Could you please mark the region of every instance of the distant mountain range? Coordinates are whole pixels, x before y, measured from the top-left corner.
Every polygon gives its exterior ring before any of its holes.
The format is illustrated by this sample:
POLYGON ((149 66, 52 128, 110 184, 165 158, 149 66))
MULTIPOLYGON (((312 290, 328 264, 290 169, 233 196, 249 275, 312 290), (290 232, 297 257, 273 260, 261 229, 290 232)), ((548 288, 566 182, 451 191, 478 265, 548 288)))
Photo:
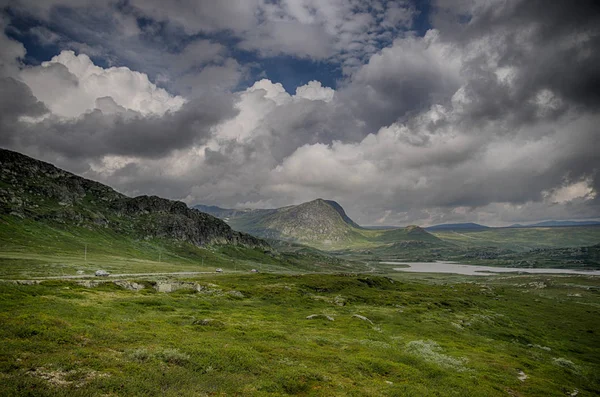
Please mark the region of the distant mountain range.
POLYGON ((514 224, 508 227, 514 228, 518 228, 541 227, 562 227, 585 226, 591 226, 600 225, 600 221, 556 221, 546 221, 533 224, 526 225, 518 224, 514 224))
POLYGON ((203 211, 227 221, 232 228, 262 238, 296 242, 322 249, 339 249, 383 245, 410 241, 431 244, 442 244, 441 240, 417 226, 381 230, 369 229, 361 227, 348 216, 340 204, 331 200, 318 199, 305 203, 274 209, 244 210, 227 209, 211 206, 198 205, 193 208, 203 211))
MULTIPOLYGON (((587 226, 591 226, 600 225, 600 221, 546 221, 528 225, 518 224, 514 224, 505 228, 526 228, 549 227, 564 227, 587 226)), ((428 231, 479 231, 493 228, 491 227, 475 223, 456 223, 454 224, 443 224, 431 226, 424 228, 428 231)))
POLYGON ((480 230, 489 229, 490 227, 474 223, 455 223, 453 224, 443 224, 431 226, 424 228, 428 231, 436 231, 457 230, 480 230))
MULTIPOLYGON (((225 220, 232 228, 258 237, 273 240, 279 240, 302 244, 325 250, 360 249, 386 246, 386 252, 393 250, 400 253, 406 246, 416 247, 416 243, 427 243, 429 248, 443 246, 445 242, 430 233, 450 231, 474 232, 499 229, 475 223, 458 223, 434 225, 424 228, 416 226, 401 227, 385 226, 360 226, 347 215, 340 204, 331 200, 318 199, 305 203, 274 209, 228 209, 215 206, 196 205, 194 208, 225 220)), ((529 225, 512 225, 507 228, 566 227, 600 225, 598 221, 548 221, 529 225)))

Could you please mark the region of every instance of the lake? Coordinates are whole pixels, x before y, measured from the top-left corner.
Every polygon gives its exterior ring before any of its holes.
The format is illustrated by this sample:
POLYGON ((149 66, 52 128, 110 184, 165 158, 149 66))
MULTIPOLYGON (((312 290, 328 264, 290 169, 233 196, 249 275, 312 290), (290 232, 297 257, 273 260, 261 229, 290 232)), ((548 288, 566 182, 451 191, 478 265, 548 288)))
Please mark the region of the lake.
POLYGON ((409 266, 402 268, 393 268, 397 271, 423 273, 447 273, 465 275, 487 276, 492 275, 496 275, 502 273, 518 273, 541 274, 566 274, 589 275, 596 275, 600 276, 600 270, 587 271, 583 270, 562 269, 540 268, 514 268, 500 267, 484 266, 466 265, 455 262, 441 261, 436 262, 381 262, 382 264, 401 265, 409 266))

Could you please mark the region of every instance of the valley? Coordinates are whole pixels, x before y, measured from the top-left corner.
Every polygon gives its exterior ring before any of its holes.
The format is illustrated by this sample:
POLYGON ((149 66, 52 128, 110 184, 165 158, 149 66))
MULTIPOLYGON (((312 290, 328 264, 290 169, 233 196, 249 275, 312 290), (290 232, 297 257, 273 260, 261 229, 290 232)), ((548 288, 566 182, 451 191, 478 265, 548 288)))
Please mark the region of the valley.
POLYGON ((294 251, 302 247, 318 248, 322 253, 355 261, 380 261, 391 260, 414 261, 450 260, 479 265, 542 268, 600 269, 600 226, 590 225, 552 227, 546 226, 533 227, 494 228, 473 224, 455 224, 424 228, 414 225, 402 228, 364 228, 352 221, 338 203, 328 200, 317 199, 300 205, 268 210, 243 210, 223 209, 218 207, 196 206, 225 221, 233 228, 263 238, 274 240, 281 251, 294 251), (288 245, 279 241, 288 241, 288 245))
POLYGON ((417 226, 388 229, 368 229, 353 222, 338 203, 322 199, 280 209, 247 211, 204 208, 209 214, 188 208, 185 204, 155 197, 130 198, 100 184, 15 153, 2 151, 0 161, 0 395, 79 396, 315 395, 490 396, 591 396, 600 394, 600 277, 589 271, 600 268, 600 228, 593 225, 558 227, 447 229, 430 230, 417 226), (486 266, 503 272, 497 275, 404 271, 397 262, 420 262, 429 265, 452 260, 468 266, 486 266), (519 274, 524 269, 542 272, 549 268, 582 274, 519 274), (111 273, 105 277, 94 276, 97 269, 111 273))

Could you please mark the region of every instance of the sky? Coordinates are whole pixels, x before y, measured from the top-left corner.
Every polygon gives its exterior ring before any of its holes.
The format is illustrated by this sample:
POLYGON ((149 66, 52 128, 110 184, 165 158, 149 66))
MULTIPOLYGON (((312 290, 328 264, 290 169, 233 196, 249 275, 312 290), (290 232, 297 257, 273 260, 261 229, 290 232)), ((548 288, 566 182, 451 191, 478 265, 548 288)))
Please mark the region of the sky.
POLYGON ((590 0, 259 0, 0 0, 0 147, 15 150, 108 185, 128 195, 156 195, 195 204, 216 205, 227 208, 274 208, 322 198, 338 201, 354 221, 364 225, 395 225, 475 222, 496 226, 553 219, 599 219, 600 211, 600 5, 590 0))

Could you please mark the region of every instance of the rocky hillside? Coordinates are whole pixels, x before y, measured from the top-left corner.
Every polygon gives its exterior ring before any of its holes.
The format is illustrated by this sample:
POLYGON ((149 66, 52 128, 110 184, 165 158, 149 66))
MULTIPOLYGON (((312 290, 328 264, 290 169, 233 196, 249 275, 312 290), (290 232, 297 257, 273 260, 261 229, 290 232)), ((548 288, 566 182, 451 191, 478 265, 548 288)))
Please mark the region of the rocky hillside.
POLYGON ((228 222, 234 229, 246 232, 262 238, 291 241, 324 248, 329 247, 337 247, 359 236, 356 231, 362 229, 349 218, 341 206, 334 201, 318 199, 303 204, 274 209, 241 210, 227 209, 211 206, 195 206, 194 208, 203 209, 228 222))
POLYGON ((232 244, 252 247, 267 246, 266 242, 257 238, 234 230, 222 220, 188 207, 184 203, 156 197, 143 196, 131 198, 117 192, 108 186, 71 174, 52 165, 9 150, 0 149, 0 214, 64 226, 74 225, 89 228, 106 228, 138 238, 150 238, 154 237, 174 239, 191 243, 198 246, 209 244, 232 244))
POLYGON ((263 216, 259 225, 263 229, 262 234, 266 237, 273 238, 292 239, 303 243, 319 242, 325 245, 334 245, 352 238, 355 234, 356 224, 349 219, 339 204, 321 199, 294 206, 284 207, 263 216))

